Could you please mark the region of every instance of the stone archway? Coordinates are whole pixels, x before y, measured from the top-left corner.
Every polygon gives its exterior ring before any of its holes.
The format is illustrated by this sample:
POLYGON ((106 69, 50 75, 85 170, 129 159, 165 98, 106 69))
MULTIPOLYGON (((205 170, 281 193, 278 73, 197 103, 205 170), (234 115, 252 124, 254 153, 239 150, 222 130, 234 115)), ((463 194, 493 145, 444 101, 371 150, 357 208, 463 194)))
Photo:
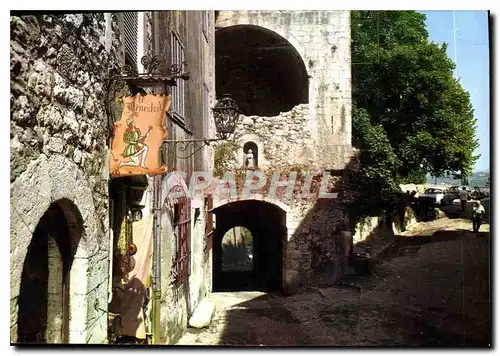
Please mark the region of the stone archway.
MULTIPOLYGON (((10 265, 11 283, 11 339, 13 343, 20 342, 18 332, 18 315, 23 302, 20 298, 24 268, 31 244, 37 245, 33 235, 40 222, 46 219, 46 212, 50 211, 64 221, 65 232, 54 233, 54 235, 66 235, 71 243, 63 260, 70 261, 68 285, 69 310, 67 314, 67 338, 69 343, 105 343, 107 339, 107 314, 102 310, 107 311, 109 271, 109 237, 107 233, 107 215, 101 222, 96 213, 92 191, 86 177, 75 163, 63 156, 55 155, 48 157, 42 154, 37 160, 31 162, 23 173, 11 185, 11 226, 10 233, 11 242, 10 265)), ((61 240, 59 244, 55 238, 50 249, 50 255, 56 265, 61 263, 61 240)), ((57 268, 52 268, 53 273, 57 273, 57 268)), ((35 236, 37 241, 43 241, 39 237, 35 236)), ((62 297, 54 295, 55 299, 62 297)))
POLYGON ((73 266, 76 250, 82 236, 83 225, 77 208, 69 201, 63 199, 52 204, 41 218, 33 234, 24 263, 20 286, 20 292, 18 300, 18 343, 67 343, 70 337, 71 323, 75 324, 77 320, 69 317, 76 311, 74 298, 71 298, 71 277, 78 278, 77 282, 84 280, 87 272, 86 268, 76 270, 73 266), (70 217, 70 221, 78 222, 70 227, 66 216, 70 217))
POLYGON ((213 290, 248 290, 283 291, 283 258, 287 239, 286 212, 278 206, 264 201, 254 200, 242 200, 222 205, 213 210, 216 218, 216 227, 214 231, 213 274, 213 290), (224 235, 235 227, 243 227, 249 230, 252 236, 253 251, 252 262, 253 268, 249 271, 223 271, 222 266, 222 254, 223 248, 222 244, 224 235))
POLYGON ((215 34, 216 78, 216 91, 218 96, 227 93, 231 93, 238 104, 239 108, 244 115, 275 116, 282 112, 287 112, 299 104, 307 104, 309 100, 309 79, 306 67, 302 58, 295 47, 285 38, 273 31, 263 27, 252 25, 236 25, 218 29, 215 34))

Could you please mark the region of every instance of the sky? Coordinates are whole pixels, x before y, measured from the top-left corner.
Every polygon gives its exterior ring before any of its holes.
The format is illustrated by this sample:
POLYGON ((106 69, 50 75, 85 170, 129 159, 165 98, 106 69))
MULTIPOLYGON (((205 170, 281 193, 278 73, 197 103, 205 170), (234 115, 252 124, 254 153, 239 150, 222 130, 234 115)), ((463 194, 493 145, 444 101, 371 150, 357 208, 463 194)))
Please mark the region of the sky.
MULTIPOLYGON (((489 170, 490 132, 490 96, 489 49, 488 16, 486 11, 464 11, 455 11, 457 74, 464 88, 469 92, 477 121, 476 133, 480 146, 475 153, 482 155, 476 163, 474 171, 480 171, 489 170)), ((439 43, 446 42, 448 46, 447 51, 450 58, 455 61, 455 47, 453 29, 453 11, 419 11, 427 16, 426 23, 430 40, 439 43)))

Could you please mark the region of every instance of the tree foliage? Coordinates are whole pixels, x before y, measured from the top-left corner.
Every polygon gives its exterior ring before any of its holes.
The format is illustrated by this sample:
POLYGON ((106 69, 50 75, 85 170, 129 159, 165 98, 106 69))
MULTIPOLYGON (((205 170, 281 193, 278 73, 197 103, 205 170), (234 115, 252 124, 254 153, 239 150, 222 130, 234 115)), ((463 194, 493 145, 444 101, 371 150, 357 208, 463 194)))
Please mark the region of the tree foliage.
POLYGON ((361 165, 361 172, 362 186, 368 187, 376 190, 383 189, 393 189, 397 185, 392 173, 399 163, 398 159, 391 145, 388 137, 382 125, 372 123, 368 114, 365 109, 355 109, 353 113, 357 119, 353 123, 353 131, 358 132, 358 147, 360 150, 360 162, 369 162, 371 164, 361 165))
POLYGON ((479 144, 475 134, 475 121, 469 95, 453 76, 454 64, 446 54, 446 44, 439 45, 429 41, 425 23, 425 16, 414 11, 352 11, 351 15, 352 35, 353 134, 354 144, 362 150, 361 161, 364 176, 370 184, 385 187, 415 179, 419 180, 428 173, 438 177, 447 174, 470 174, 477 157, 472 154, 479 144))
POLYGON ((214 156, 214 176, 219 178, 223 176, 227 171, 230 171, 234 164, 236 152, 240 149, 240 145, 236 142, 232 141, 221 142, 215 149, 214 156))

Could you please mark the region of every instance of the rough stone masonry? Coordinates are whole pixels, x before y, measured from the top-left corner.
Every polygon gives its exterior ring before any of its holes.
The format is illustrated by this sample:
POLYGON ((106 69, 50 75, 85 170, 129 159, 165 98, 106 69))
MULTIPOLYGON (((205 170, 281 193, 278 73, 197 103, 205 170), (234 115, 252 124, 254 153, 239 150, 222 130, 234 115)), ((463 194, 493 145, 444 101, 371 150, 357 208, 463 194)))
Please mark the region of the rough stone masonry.
POLYGON ((68 225, 77 224, 80 218, 83 231, 71 272, 69 338, 70 343, 104 343, 107 338, 107 315, 102 311, 107 309, 109 239, 108 234, 108 184, 105 166, 109 134, 106 110, 107 90, 107 78, 112 70, 117 68, 122 52, 116 16, 109 13, 88 14, 11 16, 10 66, 11 72, 11 134, 10 188, 11 195, 11 341, 16 343, 18 303, 23 264, 34 231, 41 217, 52 203, 66 202, 61 207, 72 207, 64 212, 68 225))
MULTIPOLYGON (((219 11, 216 28, 231 36, 231 28, 240 29, 245 26, 250 31, 261 31, 263 36, 270 31, 294 48, 304 65, 308 79, 308 103, 298 103, 290 110, 274 116, 243 116, 236 129, 235 137, 240 147, 234 150, 234 160, 223 164, 234 170, 244 169, 248 146, 253 148, 258 170, 265 172, 269 176, 271 172, 288 173, 299 170, 299 173, 329 170, 342 171, 352 158, 351 136, 350 11, 219 11)), ((283 250, 284 290, 292 291, 301 285, 308 285, 312 272, 333 263, 335 272, 332 276, 333 281, 342 274, 342 261, 345 249, 345 240, 341 231, 348 230, 349 223, 343 199, 333 200, 295 200, 283 207, 282 202, 272 202, 286 210, 287 240, 283 250)), ((340 198, 350 195, 341 191, 340 198)), ((227 203, 219 200, 215 206, 227 203)), ((332 177, 333 181, 339 181, 339 177, 332 177)), ((224 88, 231 88, 227 81, 224 88)), ((290 71, 287 76, 297 74, 290 71)), ((219 53, 221 59, 225 53, 219 53)), ((283 75, 277 72, 276 76, 283 75)))

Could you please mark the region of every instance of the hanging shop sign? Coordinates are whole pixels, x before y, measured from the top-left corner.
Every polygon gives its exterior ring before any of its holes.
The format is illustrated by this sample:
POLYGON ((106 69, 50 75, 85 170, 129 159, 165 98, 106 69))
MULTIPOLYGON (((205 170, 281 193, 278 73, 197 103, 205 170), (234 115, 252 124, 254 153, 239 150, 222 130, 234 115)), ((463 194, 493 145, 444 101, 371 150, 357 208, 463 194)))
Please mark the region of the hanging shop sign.
POLYGON ((121 120, 114 124, 114 137, 111 144, 110 165, 110 172, 113 177, 140 175, 147 175, 152 176, 164 173, 167 169, 167 165, 162 165, 160 151, 162 143, 168 133, 165 124, 165 115, 171 105, 171 97, 167 95, 144 95, 138 94, 134 96, 128 96, 123 99, 123 111, 121 120))

